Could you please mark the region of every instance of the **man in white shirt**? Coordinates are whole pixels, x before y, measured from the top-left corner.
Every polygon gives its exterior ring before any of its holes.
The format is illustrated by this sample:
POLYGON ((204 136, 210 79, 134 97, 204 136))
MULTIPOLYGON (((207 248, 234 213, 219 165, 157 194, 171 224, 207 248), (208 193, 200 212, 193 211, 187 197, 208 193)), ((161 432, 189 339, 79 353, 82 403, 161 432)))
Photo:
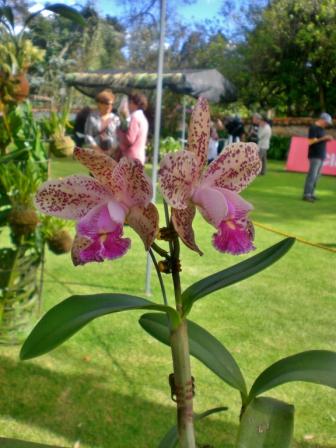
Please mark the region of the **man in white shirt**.
POLYGON ((260 116, 258 119, 258 126, 259 124, 258 133, 258 137, 259 155, 262 163, 262 167, 260 175, 266 175, 267 156, 267 152, 270 146, 270 142, 272 134, 271 127, 265 119, 265 118, 260 116))

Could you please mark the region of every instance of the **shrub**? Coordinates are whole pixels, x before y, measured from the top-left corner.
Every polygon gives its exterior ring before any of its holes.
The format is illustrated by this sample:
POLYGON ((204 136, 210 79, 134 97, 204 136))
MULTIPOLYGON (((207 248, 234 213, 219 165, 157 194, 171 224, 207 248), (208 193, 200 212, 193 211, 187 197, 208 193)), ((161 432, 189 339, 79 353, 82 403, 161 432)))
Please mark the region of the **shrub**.
POLYGON ((268 157, 269 159, 280 160, 284 160, 287 158, 287 154, 289 150, 291 137, 287 136, 273 136, 272 135, 270 148, 268 152, 268 157))

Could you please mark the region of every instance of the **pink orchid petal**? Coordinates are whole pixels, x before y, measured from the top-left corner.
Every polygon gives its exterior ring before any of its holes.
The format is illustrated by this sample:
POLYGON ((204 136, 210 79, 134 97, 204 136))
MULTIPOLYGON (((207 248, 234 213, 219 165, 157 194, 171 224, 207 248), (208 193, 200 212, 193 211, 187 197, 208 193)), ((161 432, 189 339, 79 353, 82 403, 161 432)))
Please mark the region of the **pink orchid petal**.
POLYGON ((107 204, 108 209, 110 217, 116 222, 122 224, 125 222, 125 219, 128 209, 121 204, 113 200, 109 200, 107 204))
POLYGON ((204 187, 200 187, 195 190, 192 199, 193 203, 197 206, 205 220, 217 228, 221 221, 226 218, 229 212, 227 201, 225 196, 222 192, 218 190, 213 188, 204 187))
POLYGON ((74 175, 58 180, 53 180, 45 182, 38 191, 35 198, 35 205, 40 211, 46 214, 60 217, 66 219, 72 219, 76 220, 86 215, 93 207, 107 201, 109 195, 109 191, 95 179, 87 176, 78 176, 74 175))
POLYGON ((125 254, 129 248, 131 243, 129 238, 121 238, 113 233, 109 233, 103 239, 101 236, 97 236, 92 242, 89 246, 81 251, 79 256, 80 260, 80 264, 85 264, 89 262, 102 262, 106 259, 112 260, 118 258, 119 258, 125 254))
POLYGON ((179 210, 180 209, 172 209, 172 221, 175 229, 179 236, 186 246, 195 251, 201 255, 203 254, 197 245, 195 239, 194 232, 192 226, 192 222, 194 218, 196 210, 194 204, 189 204, 187 208, 179 210))
POLYGON ((203 186, 223 188, 233 191, 239 192, 245 188, 259 173, 261 168, 261 164, 258 152, 258 146, 254 143, 246 143, 241 142, 237 143, 234 143, 224 148, 222 152, 208 167, 201 181, 203 186))
POLYGON ((78 222, 77 226, 77 230, 78 234, 86 236, 91 238, 98 234, 106 234, 115 231, 118 226, 118 228, 123 225, 125 218, 125 213, 122 207, 118 204, 112 201, 107 204, 103 204, 95 207, 89 212, 78 222), (111 216, 110 207, 113 202, 114 213, 116 214, 112 215, 111 216))
MULTIPOLYGON (((122 234, 122 223, 116 222, 110 214, 110 210, 107 204, 103 204, 94 208, 83 218, 77 223, 77 232, 78 236, 90 240, 90 245, 85 240, 85 247, 80 249, 76 248, 76 252, 73 251, 73 257, 77 264, 83 264, 94 261, 99 262, 104 261, 104 259, 113 259, 123 256, 131 244, 129 239, 121 238, 122 234)), ((114 209, 118 211, 118 204, 114 203, 114 209)), ((123 210, 120 205, 121 213, 123 210)))
POLYGON ((213 244, 215 248, 221 252, 229 253, 233 255, 237 255, 247 253, 255 249, 255 248, 252 242, 253 240, 253 234, 251 234, 249 227, 244 227, 240 225, 236 222, 228 220, 225 220, 219 225, 217 233, 213 237, 213 244))
POLYGON ((150 202, 153 192, 151 180, 145 173, 143 165, 139 160, 123 157, 117 165, 113 172, 113 192, 116 199, 128 207, 137 206, 147 206, 150 202))
POLYGON ((132 207, 127 217, 127 222, 139 235, 143 241, 145 246, 145 250, 149 250, 155 239, 157 235, 159 228, 159 217, 157 209, 151 202, 147 207, 132 207))
POLYGON ((111 189, 113 185, 112 178, 112 174, 117 164, 111 157, 105 154, 96 151, 92 149, 86 149, 75 147, 74 154, 75 158, 88 168, 89 170, 100 183, 111 189))
POLYGON ((235 220, 237 220, 242 217, 246 216, 249 211, 253 210, 252 204, 247 201, 237 194, 236 192, 225 189, 218 189, 225 197, 229 208, 229 212, 235 220))
POLYGON ((198 180, 199 176, 199 168, 197 159, 194 154, 188 151, 179 151, 179 152, 167 154, 161 161, 159 173, 159 183, 161 192, 168 204, 177 209, 183 209, 187 207, 195 184, 198 180))
POLYGON ((192 113, 189 127, 188 138, 188 150, 195 154, 197 158, 198 162, 200 168, 203 168, 207 160, 208 148, 209 141, 210 135, 210 112, 208 103, 205 98, 200 97, 192 113))

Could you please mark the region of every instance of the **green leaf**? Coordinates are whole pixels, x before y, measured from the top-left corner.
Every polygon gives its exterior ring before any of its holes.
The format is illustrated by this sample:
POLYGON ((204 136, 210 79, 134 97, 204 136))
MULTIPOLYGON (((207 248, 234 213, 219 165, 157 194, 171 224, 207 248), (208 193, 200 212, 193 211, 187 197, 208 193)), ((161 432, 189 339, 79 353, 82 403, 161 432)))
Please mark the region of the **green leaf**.
POLYGON ((77 11, 73 8, 63 4, 57 3, 55 4, 47 5, 44 10, 48 10, 72 21, 83 27, 87 24, 86 23, 82 15, 77 11))
POLYGON ((315 383, 331 387, 336 389, 336 352, 321 350, 314 350, 300 353, 291 356, 280 360, 269 367, 261 373, 252 386, 249 396, 249 400, 262 393, 282 384, 293 381, 303 381, 315 383))
POLYGON ((244 261, 224 270, 203 279, 195 283, 186 289, 182 295, 184 313, 187 314, 190 310, 194 302, 211 293, 245 279, 263 270, 281 258, 291 247, 296 239, 291 238, 287 238, 254 256, 244 261))
MULTIPOLYGON (((188 320, 188 332, 189 338, 190 354, 200 361, 229 385, 241 392, 243 399, 247 397, 246 385, 242 374, 235 360, 228 350, 213 336, 203 328, 193 322, 188 320)), ((166 315, 159 313, 149 313, 141 316, 139 323, 150 335, 166 345, 170 346, 170 333, 168 320, 166 315)))
POLYGON ((58 447, 49 445, 41 444, 14 439, 2 438, 0 436, 0 444, 1 448, 60 448, 62 447, 58 447))
POLYGON ((0 226, 3 226, 8 224, 8 216, 11 210, 11 208, 6 208, 5 210, 1 210, 0 213, 0 226))
POLYGON ((21 160, 22 158, 22 156, 27 155, 28 151, 26 148, 20 149, 14 149, 16 145, 12 145, 5 148, 13 151, 3 156, 2 155, 0 159, 1 163, 7 163, 13 161, 21 160))
POLYGON ((14 28, 14 18, 12 8, 9 6, 5 6, 1 8, 0 9, 0 19, 2 15, 3 16, 4 16, 10 24, 13 30, 14 28))
POLYGON ((124 294, 96 294, 94 295, 78 295, 72 296, 58 304, 47 312, 34 328, 26 340, 20 352, 20 357, 22 360, 32 358, 43 354, 55 348, 69 338, 87 324, 97 317, 112 313, 136 309, 155 309, 169 314, 173 326, 177 326, 180 321, 179 315, 174 309, 163 305, 159 305, 140 297, 124 294))
POLYGON ((289 448, 292 446, 294 423, 294 406, 288 404, 269 397, 261 397, 253 400, 246 409, 241 420, 238 433, 237 448, 289 448))
MULTIPOLYGON (((177 426, 173 426, 166 434, 162 440, 161 441, 158 448, 174 448, 177 446, 178 442, 178 433, 177 426)), ((228 407, 218 407, 206 411, 200 414, 195 414, 194 417, 194 421, 196 421, 216 413, 228 410, 228 407)))

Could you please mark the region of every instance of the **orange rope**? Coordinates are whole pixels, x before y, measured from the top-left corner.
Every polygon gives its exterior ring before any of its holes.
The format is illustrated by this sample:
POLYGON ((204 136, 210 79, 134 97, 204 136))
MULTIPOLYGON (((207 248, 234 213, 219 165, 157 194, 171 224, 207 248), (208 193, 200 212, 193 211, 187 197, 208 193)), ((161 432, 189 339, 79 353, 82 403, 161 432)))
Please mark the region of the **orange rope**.
POLYGON ((311 242, 299 237, 295 236, 295 235, 284 232, 254 221, 254 225, 263 229, 283 236, 295 238, 298 242, 314 247, 328 251, 334 253, 336 253, 336 249, 332 248, 330 248, 321 244, 311 242))

